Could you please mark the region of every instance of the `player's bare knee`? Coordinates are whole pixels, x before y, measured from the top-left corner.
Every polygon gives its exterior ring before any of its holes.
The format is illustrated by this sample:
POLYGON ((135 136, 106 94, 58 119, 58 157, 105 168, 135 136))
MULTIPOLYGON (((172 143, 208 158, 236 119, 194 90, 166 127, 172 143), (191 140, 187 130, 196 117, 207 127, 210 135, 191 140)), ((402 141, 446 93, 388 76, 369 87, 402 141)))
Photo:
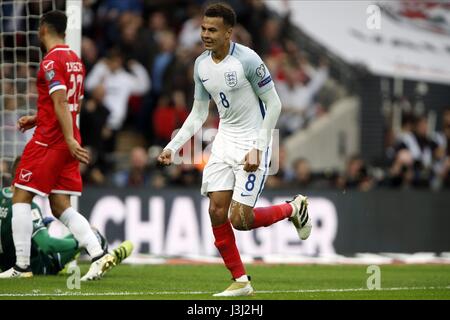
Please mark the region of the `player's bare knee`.
POLYGON ((226 222, 228 217, 228 209, 226 209, 222 207, 211 204, 209 209, 209 213, 211 221, 213 225, 217 225, 222 224, 226 222))

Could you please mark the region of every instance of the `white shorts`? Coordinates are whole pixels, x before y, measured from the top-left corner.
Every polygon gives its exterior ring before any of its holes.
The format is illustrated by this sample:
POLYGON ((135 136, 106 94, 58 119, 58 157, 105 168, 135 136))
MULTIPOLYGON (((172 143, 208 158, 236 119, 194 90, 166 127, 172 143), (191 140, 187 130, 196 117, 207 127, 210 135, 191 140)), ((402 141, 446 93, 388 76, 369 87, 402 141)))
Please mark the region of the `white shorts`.
POLYGON ((203 176, 201 190, 201 194, 204 196, 208 196, 208 192, 233 190, 233 194, 232 199, 235 201, 251 207, 255 206, 257 200, 263 189, 267 173, 270 160, 270 153, 268 149, 263 156, 262 165, 254 172, 247 172, 243 170, 244 165, 240 163, 234 163, 226 162, 213 154, 211 156, 203 171, 203 176))

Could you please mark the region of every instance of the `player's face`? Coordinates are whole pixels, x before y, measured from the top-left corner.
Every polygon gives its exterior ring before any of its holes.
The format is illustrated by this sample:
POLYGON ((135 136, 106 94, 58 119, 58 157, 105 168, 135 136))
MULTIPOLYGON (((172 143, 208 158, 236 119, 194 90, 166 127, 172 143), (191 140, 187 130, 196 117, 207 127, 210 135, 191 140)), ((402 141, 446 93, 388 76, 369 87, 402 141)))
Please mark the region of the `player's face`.
POLYGON ((231 28, 224 24, 223 18, 219 17, 208 17, 204 16, 201 28, 201 38, 204 44, 206 50, 216 51, 222 48, 230 41, 231 33, 232 28, 231 28))

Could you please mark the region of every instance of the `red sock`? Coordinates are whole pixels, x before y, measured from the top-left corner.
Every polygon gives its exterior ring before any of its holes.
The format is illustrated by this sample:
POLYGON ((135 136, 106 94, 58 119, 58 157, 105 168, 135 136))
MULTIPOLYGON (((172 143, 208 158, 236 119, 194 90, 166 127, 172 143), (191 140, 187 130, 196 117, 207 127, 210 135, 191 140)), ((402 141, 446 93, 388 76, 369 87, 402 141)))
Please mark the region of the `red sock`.
POLYGON ((215 245, 219 251, 223 259, 226 266, 230 271, 234 280, 246 274, 244 266, 241 260, 239 252, 236 245, 234 233, 229 220, 227 222, 221 225, 213 227, 213 231, 215 238, 215 245))
POLYGON ((272 224, 284 219, 290 217, 292 213, 292 206, 288 203, 284 203, 286 204, 281 204, 268 207, 254 208, 253 213, 254 211, 254 221, 252 227, 252 229, 261 227, 262 226, 266 227, 272 225, 272 224))

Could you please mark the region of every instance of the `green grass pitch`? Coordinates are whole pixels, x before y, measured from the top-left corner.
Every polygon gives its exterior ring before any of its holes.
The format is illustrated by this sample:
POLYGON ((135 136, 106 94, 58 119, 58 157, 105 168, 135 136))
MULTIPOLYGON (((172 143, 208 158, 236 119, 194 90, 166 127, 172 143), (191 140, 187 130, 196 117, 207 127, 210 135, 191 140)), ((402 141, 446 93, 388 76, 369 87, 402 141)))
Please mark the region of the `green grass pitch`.
MULTIPOLYGON (((244 299, 257 300, 268 299, 273 300, 372 299, 450 299, 450 265, 381 265, 381 290, 368 290, 366 284, 369 276, 366 265, 266 265, 256 264, 247 266, 247 271, 252 277, 252 284, 256 292, 254 296, 234 299, 244 299)), ((67 276, 35 276, 30 279, 13 279, 0 281, 0 299, 150 299, 189 300, 216 299, 211 294, 224 290, 230 283, 230 276, 224 266, 218 264, 192 265, 121 265, 108 272, 102 280, 81 284, 81 288, 70 290, 67 286, 67 276)), ((87 272, 88 264, 81 264, 81 274, 87 272)))

